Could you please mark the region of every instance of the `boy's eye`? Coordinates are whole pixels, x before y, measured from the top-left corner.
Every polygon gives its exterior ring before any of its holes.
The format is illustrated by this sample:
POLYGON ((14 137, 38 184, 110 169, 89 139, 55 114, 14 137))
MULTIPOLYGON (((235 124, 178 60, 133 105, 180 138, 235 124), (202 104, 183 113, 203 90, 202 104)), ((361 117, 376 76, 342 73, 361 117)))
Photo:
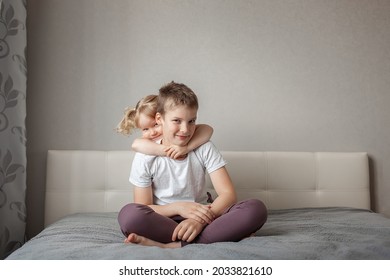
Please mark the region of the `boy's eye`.
POLYGON ((191 120, 190 123, 193 124, 197 121, 194 119, 195 120, 191 120))
POLYGON ((143 131, 145 132, 149 130, 149 128, 144 128, 143 131))

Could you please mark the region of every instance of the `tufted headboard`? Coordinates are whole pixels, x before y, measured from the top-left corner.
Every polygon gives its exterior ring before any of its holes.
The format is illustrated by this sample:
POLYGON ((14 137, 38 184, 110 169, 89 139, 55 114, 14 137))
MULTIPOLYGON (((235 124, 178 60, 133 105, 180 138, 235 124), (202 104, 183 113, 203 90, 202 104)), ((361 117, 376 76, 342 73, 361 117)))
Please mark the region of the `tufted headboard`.
MULTIPOLYGON (((366 153, 293 152, 259 152, 221 151, 228 163, 227 168, 237 191, 239 201, 245 198, 259 198, 266 204, 269 209, 285 209, 292 208, 337 206, 370 209, 369 176, 368 157, 366 153)), ((128 179, 134 152, 130 151, 98 151, 76 150, 49 150, 47 157, 46 195, 45 204, 45 226, 66 215, 79 212, 118 212, 123 205, 132 201, 132 189, 128 179)), ((207 184, 211 191, 211 183, 208 177, 207 184)))

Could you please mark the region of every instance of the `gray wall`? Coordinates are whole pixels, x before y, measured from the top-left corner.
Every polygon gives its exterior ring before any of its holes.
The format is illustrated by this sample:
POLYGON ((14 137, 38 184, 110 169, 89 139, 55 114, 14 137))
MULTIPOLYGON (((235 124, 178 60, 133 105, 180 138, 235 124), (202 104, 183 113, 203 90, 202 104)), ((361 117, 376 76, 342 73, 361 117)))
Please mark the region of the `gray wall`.
POLYGON ((274 1, 196 0, 190 1, 168 0, 152 1, 132 0, 28 0, 28 87, 27 102, 28 158, 28 235, 33 236, 43 228, 46 156, 47 149, 80 149, 127 150, 136 135, 127 138, 116 134, 113 129, 119 121, 126 106, 133 105, 144 95, 156 92, 161 85, 172 80, 185 83, 197 93, 200 99, 199 121, 212 125, 216 129, 212 139, 221 150, 346 151, 367 151, 370 157, 373 209, 390 217, 390 161, 390 114, 388 108, 390 104, 390 1, 368 0, 316 0, 274 1))

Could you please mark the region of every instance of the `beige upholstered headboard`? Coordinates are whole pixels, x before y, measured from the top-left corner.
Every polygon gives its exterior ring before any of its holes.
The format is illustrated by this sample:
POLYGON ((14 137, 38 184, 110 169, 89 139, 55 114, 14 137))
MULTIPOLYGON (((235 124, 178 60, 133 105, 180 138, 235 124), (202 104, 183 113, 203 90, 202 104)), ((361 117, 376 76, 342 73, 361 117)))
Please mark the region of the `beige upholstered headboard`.
MULTIPOLYGON (((236 188, 239 200, 246 198, 258 198, 264 201, 269 209, 280 209, 310 207, 340 206, 370 209, 369 176, 368 157, 366 153, 290 152, 253 152, 223 151, 224 158, 228 161, 227 168, 236 188)), ((125 204, 132 201, 132 189, 128 179, 134 151, 91 151, 69 150, 49 150, 47 158, 47 167, 45 213, 45 226, 66 215, 79 212, 117 212, 125 204)), ((207 182, 209 189, 211 185, 208 178, 207 182)))

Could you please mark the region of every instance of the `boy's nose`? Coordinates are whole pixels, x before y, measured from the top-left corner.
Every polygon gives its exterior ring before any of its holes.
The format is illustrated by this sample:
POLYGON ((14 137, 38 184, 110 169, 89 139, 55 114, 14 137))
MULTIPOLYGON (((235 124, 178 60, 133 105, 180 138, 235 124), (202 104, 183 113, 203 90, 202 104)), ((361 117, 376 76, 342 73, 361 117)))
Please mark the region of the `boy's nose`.
POLYGON ((183 132, 187 132, 188 130, 188 125, 186 123, 182 123, 181 126, 181 131, 183 132))

